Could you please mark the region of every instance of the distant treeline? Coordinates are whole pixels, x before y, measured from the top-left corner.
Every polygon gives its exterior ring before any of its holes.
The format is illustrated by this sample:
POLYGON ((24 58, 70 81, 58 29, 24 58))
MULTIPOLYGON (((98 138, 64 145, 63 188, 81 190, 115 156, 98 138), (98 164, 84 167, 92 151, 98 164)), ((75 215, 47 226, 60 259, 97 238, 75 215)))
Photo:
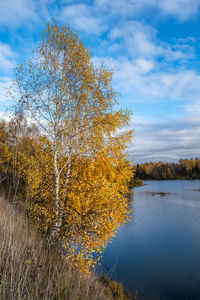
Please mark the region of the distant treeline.
POLYGON ((135 177, 137 177, 141 179, 200 179, 200 159, 198 158, 194 158, 196 159, 190 158, 192 159, 182 159, 177 163, 165 163, 160 161, 158 162, 152 162, 140 164, 139 163, 136 167, 136 172, 135 177))

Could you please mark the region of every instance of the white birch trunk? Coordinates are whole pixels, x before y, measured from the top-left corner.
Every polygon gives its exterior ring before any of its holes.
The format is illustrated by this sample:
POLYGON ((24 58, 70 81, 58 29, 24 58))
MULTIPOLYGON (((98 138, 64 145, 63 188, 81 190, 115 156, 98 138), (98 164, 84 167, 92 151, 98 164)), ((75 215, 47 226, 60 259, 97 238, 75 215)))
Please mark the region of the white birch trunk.
POLYGON ((57 149, 55 149, 54 152, 54 165, 55 183, 55 198, 54 211, 55 215, 54 220, 52 227, 51 233, 49 239, 49 243, 50 245, 55 244, 58 240, 60 231, 62 224, 62 218, 63 210, 62 206, 60 202, 59 196, 59 192, 60 186, 59 188, 60 182, 60 176, 57 163, 57 149))

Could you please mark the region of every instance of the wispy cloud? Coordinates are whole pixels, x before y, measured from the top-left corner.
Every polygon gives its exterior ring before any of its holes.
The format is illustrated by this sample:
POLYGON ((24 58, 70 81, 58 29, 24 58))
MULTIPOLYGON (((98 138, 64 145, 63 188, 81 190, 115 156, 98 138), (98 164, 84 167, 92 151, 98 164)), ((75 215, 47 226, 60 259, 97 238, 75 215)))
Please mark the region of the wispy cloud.
POLYGON ((181 21, 185 21, 196 16, 199 11, 200 5, 200 0, 120 0, 96 0, 92 2, 75 1, 63 0, 59 1, 51 0, 9 0, 5 1, 0 1, 0 24, 12 28, 18 28, 23 25, 43 23, 43 21, 56 18, 61 20, 66 23, 72 23, 78 30, 82 30, 88 33, 98 34, 109 28, 109 27, 114 17, 115 22, 117 18, 121 20, 133 18, 139 19, 148 10, 152 10, 152 13, 159 15, 171 16, 181 21))
POLYGON ((191 1, 185 0, 161 0, 156 2, 158 2, 158 7, 166 14, 172 15, 181 20, 182 21, 183 21, 195 16, 198 12, 200 7, 200 1, 198 0, 189 0, 191 1))
MULTIPOLYGON (((105 64, 110 68, 114 68, 115 72, 115 86, 123 93, 131 95, 131 98, 133 103, 142 101, 144 103, 148 102, 151 103, 167 101, 180 101, 180 103, 184 103, 190 101, 190 104, 196 102, 200 101, 200 75, 197 71, 184 68, 171 68, 166 66, 166 70, 164 71, 160 70, 156 60, 150 60, 143 58, 129 59, 121 57, 115 59, 108 57, 104 59, 105 64)), ((100 63, 101 59, 94 56, 94 63, 100 63)))
POLYGON ((189 101, 193 102, 195 100, 199 99, 200 91, 200 75, 193 70, 172 70, 170 73, 170 69, 168 72, 156 72, 158 73, 148 75, 140 79, 140 84, 138 87, 140 91, 143 95, 149 95, 150 99, 153 100, 166 101, 166 99, 171 100, 178 100, 182 102, 189 101))
POLYGON ((84 31, 88 33, 98 34, 103 31, 104 27, 104 23, 103 25, 102 20, 96 13, 95 8, 92 7, 86 4, 79 3, 81 4, 62 6, 60 14, 59 19, 66 23, 69 23, 73 25, 76 29, 84 31))
POLYGON ((36 9, 36 2, 32 0, 14 0, 16 1, 11 0, 7 0, 5 1, 0 1, 0 12, 1 10, 0 19, 0 24, 8 27, 17 28, 26 22, 34 21, 38 20, 36 9))
POLYGON ((16 63, 15 64, 15 59, 16 55, 12 50, 9 45, 5 44, 0 42, 0 70, 7 71, 8 71, 14 67, 16 63))
POLYGON ((110 32, 110 36, 112 43, 118 43, 121 47, 125 47, 129 55, 134 58, 139 56, 144 57, 147 59, 158 58, 162 58, 169 62, 172 61, 180 61, 192 58, 195 56, 194 49, 191 44, 191 40, 173 40, 170 44, 163 41, 157 38, 157 30, 150 25, 144 24, 138 21, 126 21, 122 24, 118 24, 112 28, 110 32))
POLYGON ((103 0, 96 0, 96 5, 99 7, 109 11, 114 14, 119 14, 129 16, 136 16, 141 13, 148 9, 156 9, 157 13, 161 13, 167 16, 172 16, 176 18, 181 21, 187 20, 193 17, 198 13, 200 6, 200 1, 198 0, 154 0, 109 0, 111 1, 103 0))
POLYGON ((186 118, 184 119, 171 120, 165 121, 145 120, 138 120, 132 124, 135 128, 135 136, 134 143, 130 146, 129 150, 129 154, 132 159, 137 163, 148 161, 156 161, 160 160, 167 161, 172 161, 177 160, 181 158, 186 158, 195 157, 199 156, 200 142, 199 135, 200 137, 200 120, 198 119, 194 120, 193 118, 186 118))

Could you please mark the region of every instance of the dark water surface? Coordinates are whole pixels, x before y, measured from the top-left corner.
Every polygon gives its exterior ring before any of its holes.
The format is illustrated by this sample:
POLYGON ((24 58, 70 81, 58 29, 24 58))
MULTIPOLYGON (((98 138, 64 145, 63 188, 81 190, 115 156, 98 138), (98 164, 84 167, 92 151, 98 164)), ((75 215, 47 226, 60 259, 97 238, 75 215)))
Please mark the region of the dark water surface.
POLYGON ((200 299, 200 180, 170 180, 168 181, 145 181, 147 185, 135 188, 133 204, 132 220, 120 229, 119 233, 112 243, 106 248, 102 262, 102 268, 107 275, 123 283, 132 294, 137 290, 138 292, 137 300, 175 300, 173 299, 181 300, 200 299))

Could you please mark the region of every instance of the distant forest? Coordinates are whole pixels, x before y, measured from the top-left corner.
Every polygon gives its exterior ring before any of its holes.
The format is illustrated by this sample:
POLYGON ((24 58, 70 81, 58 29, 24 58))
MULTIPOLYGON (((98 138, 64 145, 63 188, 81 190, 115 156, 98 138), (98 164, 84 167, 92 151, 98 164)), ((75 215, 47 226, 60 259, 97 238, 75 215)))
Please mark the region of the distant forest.
POLYGON ((147 163, 139 164, 136 166, 136 170, 135 177, 142 179, 200 179, 200 158, 194 158, 196 159, 190 158, 192 159, 182 159, 177 163, 165 163, 160 161, 158 162, 151 162, 147 163))

